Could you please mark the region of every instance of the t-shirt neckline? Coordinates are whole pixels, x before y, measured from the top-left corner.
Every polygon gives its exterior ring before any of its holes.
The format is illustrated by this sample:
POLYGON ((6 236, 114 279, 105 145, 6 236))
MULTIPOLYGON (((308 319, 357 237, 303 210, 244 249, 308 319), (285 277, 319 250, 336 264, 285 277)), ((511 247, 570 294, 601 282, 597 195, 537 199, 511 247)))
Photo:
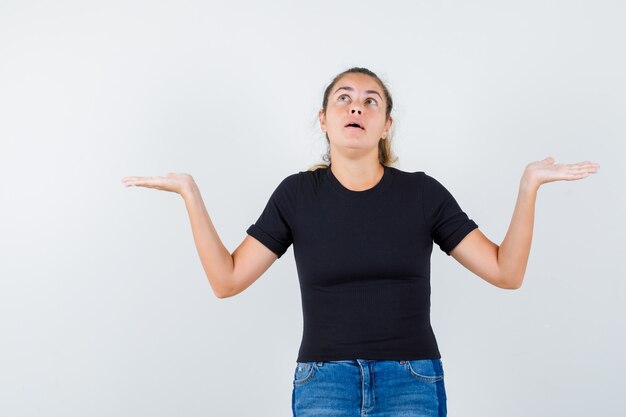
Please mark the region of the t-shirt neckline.
POLYGON ((392 179, 392 171, 390 167, 383 165, 384 170, 382 178, 373 186, 368 189, 359 191, 351 190, 342 185, 334 175, 329 165, 326 169, 327 173, 327 177, 335 190, 340 194, 346 197, 357 198, 362 198, 374 196, 380 194, 385 189, 392 179))

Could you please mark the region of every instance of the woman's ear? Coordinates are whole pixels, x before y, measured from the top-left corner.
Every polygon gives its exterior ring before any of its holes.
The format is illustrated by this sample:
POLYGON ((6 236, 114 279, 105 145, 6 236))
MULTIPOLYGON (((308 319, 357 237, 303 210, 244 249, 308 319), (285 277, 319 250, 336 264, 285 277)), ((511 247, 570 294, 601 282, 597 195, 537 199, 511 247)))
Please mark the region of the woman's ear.
POLYGON ((384 134, 386 138, 387 137, 389 136, 389 131, 392 125, 393 121, 392 117, 390 115, 386 123, 386 130, 384 134))
POLYGON ((323 132, 326 132, 326 123, 324 111, 323 109, 319 111, 318 115, 320 123, 321 128, 323 132))

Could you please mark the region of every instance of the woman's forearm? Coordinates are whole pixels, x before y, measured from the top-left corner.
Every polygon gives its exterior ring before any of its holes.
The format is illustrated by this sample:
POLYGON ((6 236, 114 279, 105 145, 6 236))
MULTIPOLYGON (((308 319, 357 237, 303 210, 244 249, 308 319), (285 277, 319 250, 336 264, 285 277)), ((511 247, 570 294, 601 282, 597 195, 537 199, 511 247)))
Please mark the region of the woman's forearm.
POLYGON ((231 254, 223 244, 220 239, 214 227, 207 211, 199 190, 195 182, 190 181, 181 194, 184 200, 188 212, 195 244, 203 268, 211 286, 216 296, 220 298, 227 294, 234 268, 234 262, 231 254))
POLYGON ((511 222, 505 237, 498 249, 498 264, 505 279, 510 283, 512 288, 519 288, 522 284, 529 256, 531 245, 534 222, 534 216, 536 199, 538 188, 536 184, 522 177, 516 203, 511 222))

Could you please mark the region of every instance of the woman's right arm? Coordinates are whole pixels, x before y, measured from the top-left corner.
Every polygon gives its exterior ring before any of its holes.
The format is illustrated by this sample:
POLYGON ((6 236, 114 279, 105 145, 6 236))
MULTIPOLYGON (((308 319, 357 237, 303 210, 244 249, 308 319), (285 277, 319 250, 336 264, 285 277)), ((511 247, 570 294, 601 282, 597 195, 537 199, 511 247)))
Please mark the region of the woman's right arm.
POLYGON ((209 216, 196 183, 189 174, 169 173, 165 176, 142 177, 134 176, 123 177, 122 182, 127 186, 140 186, 178 193, 183 197, 188 212, 195 244, 203 268, 215 295, 219 298, 225 298, 238 294, 247 288, 261 276, 271 265, 278 258, 276 254, 251 236, 247 235, 244 240, 232 254, 225 248, 216 231, 209 216))
POLYGON ((226 298, 238 294, 247 288, 261 276, 273 263, 277 259, 277 255, 257 240, 248 235, 232 254, 228 251, 221 241, 208 214, 197 185, 193 181, 189 181, 181 192, 189 215, 195 245, 206 275, 215 294, 219 298, 226 298))

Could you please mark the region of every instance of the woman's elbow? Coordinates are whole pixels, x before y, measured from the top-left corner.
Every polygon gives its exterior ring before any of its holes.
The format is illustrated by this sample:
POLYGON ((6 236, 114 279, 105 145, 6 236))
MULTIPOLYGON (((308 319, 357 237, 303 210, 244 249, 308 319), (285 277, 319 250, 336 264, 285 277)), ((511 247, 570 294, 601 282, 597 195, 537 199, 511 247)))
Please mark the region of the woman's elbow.
POLYGON ((523 281, 523 277, 522 277, 518 279, 506 279, 506 278, 501 281, 502 283, 499 287, 503 289, 514 290, 521 288, 523 281))

